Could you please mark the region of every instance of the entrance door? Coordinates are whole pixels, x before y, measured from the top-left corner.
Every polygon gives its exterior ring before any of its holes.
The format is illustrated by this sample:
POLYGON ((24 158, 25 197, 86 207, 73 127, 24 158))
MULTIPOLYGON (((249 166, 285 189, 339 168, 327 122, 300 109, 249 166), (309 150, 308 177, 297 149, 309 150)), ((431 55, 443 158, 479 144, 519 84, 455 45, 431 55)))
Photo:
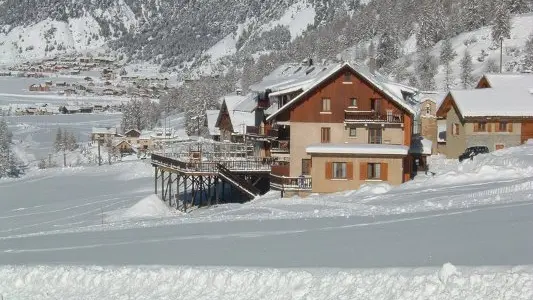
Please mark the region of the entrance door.
POLYGON ((382 144, 382 128, 369 128, 368 143, 371 144, 382 144))

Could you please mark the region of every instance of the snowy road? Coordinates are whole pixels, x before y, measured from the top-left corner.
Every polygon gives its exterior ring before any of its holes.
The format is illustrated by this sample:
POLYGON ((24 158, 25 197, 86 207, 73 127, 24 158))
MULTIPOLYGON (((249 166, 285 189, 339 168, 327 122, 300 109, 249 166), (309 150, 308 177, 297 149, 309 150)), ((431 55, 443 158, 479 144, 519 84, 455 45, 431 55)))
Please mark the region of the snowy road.
POLYGON ((191 224, 94 232, 75 233, 10 239, 3 240, 0 246, 0 264, 44 264, 48 263, 71 264, 106 264, 193 265, 271 267, 320 267, 353 268, 438 266, 450 261, 463 265, 504 265, 533 264, 533 240, 530 235, 533 230, 533 203, 524 203, 498 207, 488 207, 465 211, 394 216, 335 218, 301 220, 253 221, 191 224))

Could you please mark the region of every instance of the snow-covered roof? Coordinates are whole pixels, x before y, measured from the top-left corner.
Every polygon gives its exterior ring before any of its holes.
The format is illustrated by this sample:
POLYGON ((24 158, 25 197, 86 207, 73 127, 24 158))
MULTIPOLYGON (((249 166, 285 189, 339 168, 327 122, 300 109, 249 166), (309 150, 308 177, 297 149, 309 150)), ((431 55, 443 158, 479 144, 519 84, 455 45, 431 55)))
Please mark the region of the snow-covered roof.
POLYGON ((216 127, 216 122, 219 114, 219 110, 206 110, 207 121, 208 131, 209 129, 209 134, 212 136, 220 135, 220 131, 219 128, 216 127))
POLYGON ((533 117, 533 95, 529 93, 527 89, 493 89, 487 88, 485 89, 461 90, 450 92, 456 104, 460 114, 464 117, 504 116, 509 117, 533 117))
POLYGON ((442 92, 421 92, 419 95, 420 102, 423 102, 427 100, 431 101, 435 103, 437 108, 439 107, 444 100, 446 98, 447 94, 442 92))
POLYGON ((392 84, 379 76, 373 75, 364 67, 357 65, 356 69, 353 64, 347 63, 338 64, 333 68, 329 68, 327 72, 321 73, 321 75, 316 77, 306 85, 302 85, 303 92, 283 106, 274 113, 267 117, 267 120, 271 120, 278 114, 302 99, 311 91, 320 84, 338 72, 345 68, 349 69, 353 72, 360 75, 360 76, 382 92, 400 106, 413 115, 417 114, 416 113, 415 109, 405 101, 401 92, 404 88, 392 84), (391 89, 393 86, 398 88, 391 89))
POLYGON ((409 153, 421 154, 426 155, 431 155, 432 153, 432 146, 433 142, 431 140, 421 137, 414 137, 409 150, 409 153))
POLYGON ((493 74, 495 73, 490 73, 484 75, 491 87, 499 89, 499 88, 516 89, 529 89, 533 88, 533 73, 499 73, 493 74))
MULTIPOLYGON (((255 105, 255 101, 252 95, 250 94, 244 96, 240 95, 231 94, 231 95, 224 96, 223 105, 225 104, 228 111, 231 122, 235 133, 242 134, 246 133, 246 126, 255 126, 255 114, 256 113, 252 112, 255 105)), ((220 110, 215 123, 215 127, 218 123, 220 115, 220 110)))
POLYGON ((338 63, 318 64, 308 65, 310 64, 294 63, 287 63, 280 66, 268 75, 263 78, 261 82, 254 84, 249 87, 253 92, 264 92, 269 88, 272 92, 276 92, 286 90, 291 90, 296 91, 300 89, 304 89, 318 79, 329 73, 334 69, 336 69, 339 65, 338 63))
POLYGON ((317 144, 311 145, 306 147, 306 152, 310 154, 353 154, 376 155, 407 155, 409 148, 403 145, 377 144, 361 144, 345 143, 343 144, 317 144))
POLYGON ((110 134, 114 135, 117 133, 117 129, 115 127, 105 128, 101 128, 93 127, 92 129, 92 133, 95 134, 110 134))

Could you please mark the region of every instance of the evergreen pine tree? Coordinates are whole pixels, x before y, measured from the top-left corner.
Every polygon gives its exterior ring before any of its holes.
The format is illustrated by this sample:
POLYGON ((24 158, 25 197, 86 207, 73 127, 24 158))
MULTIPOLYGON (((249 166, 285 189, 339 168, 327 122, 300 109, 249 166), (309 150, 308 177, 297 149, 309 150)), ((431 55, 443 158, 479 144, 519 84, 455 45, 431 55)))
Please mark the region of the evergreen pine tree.
POLYGON ((454 60, 457 55, 457 53, 453 50, 451 42, 448 38, 443 42, 440 54, 440 61, 445 67, 445 90, 449 90, 450 87, 452 82, 452 77, 451 79, 452 73, 451 62, 454 60))
POLYGON ((524 54, 523 69, 529 71, 533 72, 533 32, 529 37, 525 44, 524 49, 524 54))
POLYGON ((494 19, 492 27, 491 34, 492 39, 495 44, 499 44, 501 39, 509 39, 510 37, 511 26, 510 13, 507 2, 506 0, 502 1, 499 1, 496 8, 494 19))
POLYGON ((435 76, 437 72, 437 64, 435 60, 429 53, 429 51, 424 51, 419 57, 417 63, 416 68, 419 78, 419 82, 422 89, 430 90, 435 89, 435 76))
POLYGON ((473 82, 473 77, 472 73, 473 69, 472 58, 468 50, 465 50, 463 58, 462 58, 460 63, 461 69, 461 82, 464 89, 468 88, 473 82))
POLYGON ((485 66, 485 72, 488 73, 495 73, 499 72, 499 67, 495 59, 492 58, 488 60, 485 66))
POLYGON ((398 58, 400 54, 399 45, 395 37, 387 30, 382 33, 377 47, 376 66, 378 69, 390 64, 390 63, 398 58))
POLYGON ((58 128, 56 134, 56 136, 54 142, 54 150, 57 152, 63 150, 63 132, 61 128, 58 128))

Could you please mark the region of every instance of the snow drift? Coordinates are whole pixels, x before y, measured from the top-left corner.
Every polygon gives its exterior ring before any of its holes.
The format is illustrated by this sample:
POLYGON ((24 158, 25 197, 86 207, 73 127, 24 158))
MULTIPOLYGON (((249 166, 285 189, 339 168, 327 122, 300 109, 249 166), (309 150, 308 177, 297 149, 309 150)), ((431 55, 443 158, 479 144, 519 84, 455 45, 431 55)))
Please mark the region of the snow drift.
POLYGON ((220 268, 152 267, 70 267, 66 266, 14 267, 5 267, 0 270, 0 290, 4 299, 167 299, 232 299, 378 299, 531 299, 533 295, 533 267, 497 268, 456 268, 449 263, 441 268, 346 270, 296 270, 220 268))
POLYGON ((141 219, 160 218, 174 216, 175 212, 171 211, 171 208, 166 205, 157 195, 149 195, 141 200, 137 203, 131 207, 125 210, 117 212, 112 213, 107 219, 108 222, 120 221, 124 221, 136 219, 141 219))

